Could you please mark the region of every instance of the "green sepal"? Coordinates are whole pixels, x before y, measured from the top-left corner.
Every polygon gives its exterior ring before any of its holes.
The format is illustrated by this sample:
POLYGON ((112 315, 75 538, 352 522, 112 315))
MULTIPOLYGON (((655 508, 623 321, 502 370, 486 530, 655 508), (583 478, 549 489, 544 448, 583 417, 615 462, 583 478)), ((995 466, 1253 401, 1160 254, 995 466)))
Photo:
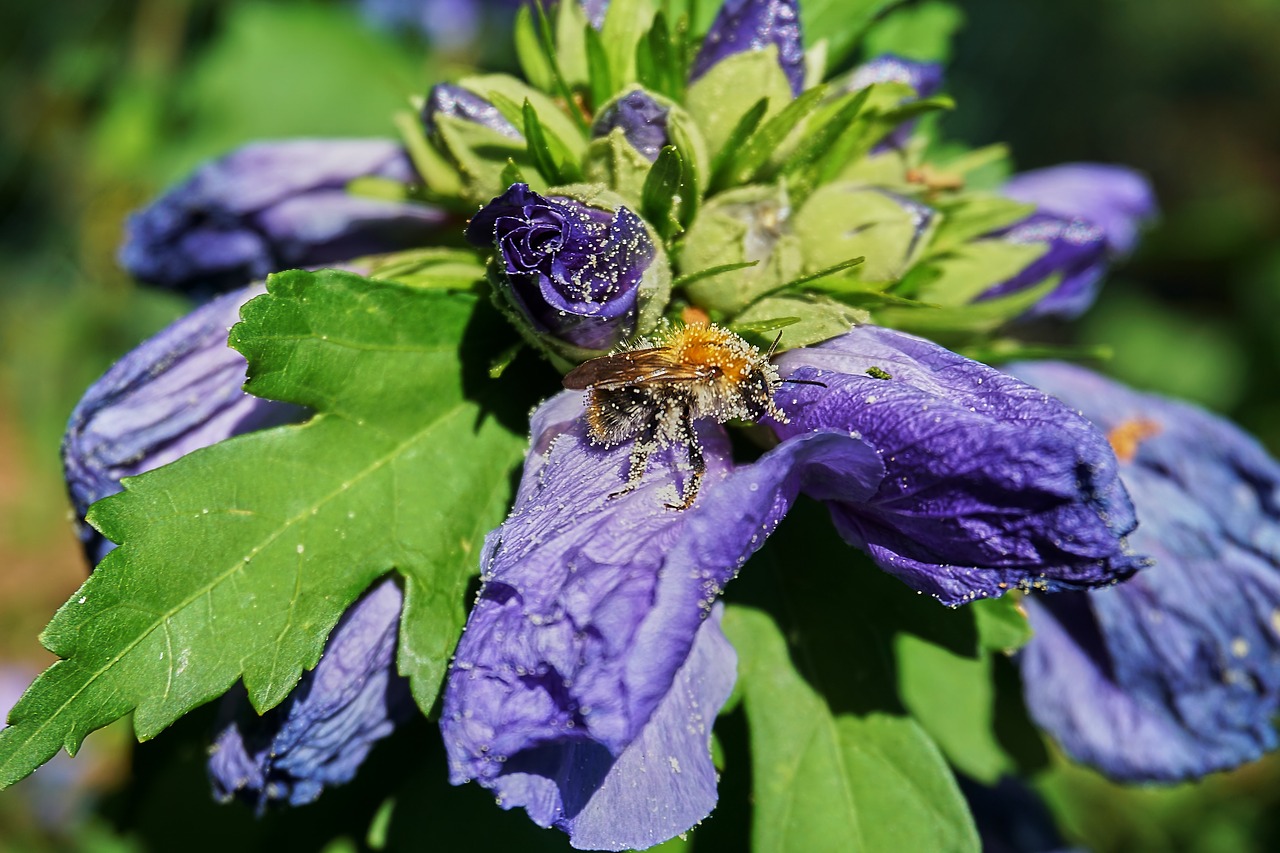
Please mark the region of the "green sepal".
POLYGON ((805 31, 815 42, 820 33, 820 40, 827 42, 828 63, 830 67, 841 67, 869 26, 885 11, 897 4, 901 0, 801 0, 801 15, 805 31))
POLYGON ((611 0, 601 27, 601 39, 605 47, 614 91, 621 91, 639 82, 636 68, 637 46, 650 30, 655 13, 655 9, 649 0, 611 0))
POLYGON ((554 79, 552 65, 546 53, 542 39, 538 31, 539 23, 533 10, 535 4, 521 4, 517 12, 513 28, 514 43, 516 58, 525 77, 532 85, 545 92, 553 91, 554 79))
POLYGON ((756 129, 741 146, 732 150, 712 178, 712 189, 757 182, 764 182, 773 177, 781 163, 786 162, 788 149, 783 145, 799 125, 809 117, 826 95, 826 87, 821 85, 804 92, 756 129))
POLYGON ((473 250, 427 248, 356 259, 353 263, 358 267, 368 269, 368 277, 373 280, 395 282, 411 287, 469 292, 477 292, 485 278, 485 266, 477 257, 473 250))
POLYGON ((464 181, 457 168, 427 137, 419 115, 415 112, 401 111, 394 116, 394 122, 416 171, 423 180, 427 196, 433 200, 457 209, 470 209, 471 205, 461 198, 464 181))
POLYGON ((845 304, 829 297, 815 294, 784 294, 760 298, 735 317, 734 326, 747 326, 775 321, 780 318, 788 318, 781 348, 786 349, 815 344, 848 332, 852 327, 870 321, 869 312, 845 304))
POLYGON ((761 296, 804 274, 803 252, 799 238, 791 232, 789 196, 783 186, 751 186, 720 193, 705 203, 685 234, 681 259, 682 269, 697 271, 725 265, 757 261, 758 265, 752 268, 700 280, 685 286, 685 293, 694 304, 731 318, 761 296))
POLYGON ((713 161, 725 150, 731 134, 745 115, 762 99, 767 102, 762 118, 766 120, 779 112, 794 100, 790 85, 779 63, 776 46, 771 44, 764 48, 731 55, 716 64, 688 88, 685 99, 685 107, 699 128, 713 161))
POLYGON ((989 233, 1010 226, 1034 212, 1036 206, 988 193, 967 193, 956 197, 940 199, 933 204, 941 215, 941 220, 929 246, 928 256, 940 255, 957 249, 963 244, 989 233))
POLYGON ((642 208, 642 191, 653 164, 630 144, 621 128, 615 128, 606 136, 595 139, 589 144, 583 166, 585 180, 590 183, 604 184, 624 199, 628 207, 639 212, 642 208))
POLYGON ((516 127, 521 127, 523 120, 522 105, 527 101, 532 105, 541 124, 547 132, 561 142, 572 159, 576 162, 584 153, 587 140, 584 129, 567 114, 560 104, 544 93, 508 75, 492 74, 463 78, 457 83, 488 100, 516 127))
POLYGON ((461 117, 442 115, 436 117, 435 124, 441 147, 447 152, 462 183, 457 192, 467 200, 469 212, 473 212, 476 205, 485 203, 505 189, 501 182, 503 171, 508 163, 513 161, 525 167, 533 166, 523 141, 511 139, 492 129, 461 117))
POLYGON ((916 281, 909 281, 898 291, 925 301, 946 307, 967 305, 994 286, 1017 275, 1048 251, 1049 247, 1042 243, 1013 243, 998 239, 984 239, 961 244, 944 255, 935 256, 921 263, 919 271, 913 269, 912 274, 916 281))
POLYGON ((878 324, 927 337, 951 349, 963 349, 1021 315, 1050 293, 1059 284, 1059 277, 1055 276, 1027 290, 964 305, 946 306, 933 303, 922 303, 914 307, 887 305, 872 310, 873 320, 878 324))
POLYGON ((529 156, 534 166, 549 184, 565 184, 580 181, 583 177, 579 163, 562 140, 546 130, 532 104, 527 99, 522 106, 523 127, 529 156))
POLYGON ((53 618, 41 640, 60 659, 35 681, 11 713, 12 725, 0 732, 0 786, 20 779, 64 746, 73 753, 87 733, 131 711, 138 739, 150 739, 180 716, 242 682, 259 713, 278 705, 318 660, 331 630, 348 606, 376 579, 397 570, 406 591, 397 662, 423 712, 432 707, 466 614, 468 580, 475 573, 482 537, 506 514, 512 472, 519 464, 526 441, 493 416, 510 410, 510 389, 464 386, 463 356, 479 357, 501 330, 491 312, 482 320, 475 295, 408 288, 329 270, 271 275, 267 293, 246 304, 230 340, 249 360, 248 390, 265 398, 298 404, 316 412, 308 422, 239 436, 123 482, 124 490, 91 506, 88 521, 119 544, 53 618))
POLYGON ((683 204, 683 196, 697 192, 687 174, 681 154, 675 146, 667 145, 662 148, 647 176, 642 191, 642 215, 662 237, 664 241, 669 241, 683 231, 680 218, 680 209, 683 204))
POLYGON ((843 182, 823 186, 811 195, 795 214, 792 225, 801 242, 806 272, 825 268, 853 257, 866 258, 856 273, 862 281, 891 283, 898 280, 929 244, 933 221, 921 229, 913 212, 878 188, 843 182))
POLYGON ((870 88, 844 95, 834 101, 834 108, 830 107, 810 123, 812 130, 801 139, 782 166, 782 173, 802 199, 819 186, 828 182, 850 162, 856 162, 855 153, 871 149, 853 129, 871 94, 870 88))

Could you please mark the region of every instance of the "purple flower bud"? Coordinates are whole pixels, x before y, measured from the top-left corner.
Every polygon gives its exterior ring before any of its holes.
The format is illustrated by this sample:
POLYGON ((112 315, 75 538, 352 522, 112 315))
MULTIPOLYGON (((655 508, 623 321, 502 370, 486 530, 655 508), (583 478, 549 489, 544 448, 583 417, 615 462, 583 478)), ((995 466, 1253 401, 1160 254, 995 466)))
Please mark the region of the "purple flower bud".
POLYGON ((615 128, 621 128, 628 142, 651 162, 656 160, 662 148, 669 143, 667 125, 668 111, 642 90, 633 90, 610 104, 597 117, 591 130, 594 137, 608 136, 615 128))
POLYGON ((1237 766, 1278 746, 1272 723, 1280 696, 1280 465, 1234 424, 1191 405, 1135 391, 1084 369, 1058 363, 1027 363, 1011 367, 1020 376, 1076 407, 1108 434, 1120 461, 1120 475, 1132 496, 1141 522, 1131 541, 1155 559, 1153 566, 1124 583, 1096 592, 1027 598, 1025 604, 1035 635, 1018 656, 1028 708, 1070 756, 1126 781, 1175 781, 1237 766))
POLYGON ((1136 244, 1140 224, 1157 215, 1158 209, 1153 189, 1149 181, 1139 173, 1126 167, 1092 163, 1074 163, 1020 173, 1009 180, 1000 192, 1011 199, 1036 205, 1038 209, 1060 217, 1083 219, 1101 228, 1110 254, 1116 257, 1130 253, 1136 244))
POLYGON ((496 247, 502 271, 500 285, 506 298, 533 324, 534 329, 587 349, 607 349, 635 331, 640 283, 655 256, 655 249, 642 220, 623 206, 611 212, 564 197, 543 197, 522 184, 515 184, 473 216, 466 230, 467 240, 479 247, 496 247))
POLYGON ((256 804, 260 810, 275 800, 298 806, 316 800, 325 786, 349 782, 373 745, 413 712, 414 706, 407 680, 395 673, 394 661, 403 594, 395 580, 388 578, 375 585, 346 612, 330 637, 316 669, 304 674, 297 687, 282 704, 259 718, 242 692, 230 694, 223 700, 221 724, 208 767, 215 794, 222 802, 238 796, 256 804))
POLYGON ((1058 285, 1026 313, 1025 318, 1056 316, 1069 319, 1080 315, 1093 303, 1109 261, 1130 252, 1136 243, 1139 224, 1157 213, 1152 187, 1140 174, 1124 167, 1079 163, 1023 173, 1012 178, 1000 192, 1012 199, 1037 205, 1037 213, 994 235, 1015 244, 1044 243, 1048 251, 1016 276, 985 291, 980 300, 1025 290, 1055 274, 1062 276, 1058 285))
POLYGON ((1079 316, 1093 303, 1107 267, 1105 235, 1102 228, 1080 219, 1064 219, 1047 213, 1037 212, 1008 228, 993 235, 1013 244, 1045 244, 1047 251, 1015 276, 986 290, 975 301, 990 299, 1026 290, 1054 275, 1061 276, 1059 284, 1024 314, 1025 319, 1053 316, 1072 318, 1079 316))
POLYGON ((794 94, 798 96, 804 87, 804 51, 797 0, 726 0, 716 17, 695 60, 690 73, 690 82, 696 81, 722 60, 734 54, 764 49, 771 44, 777 46, 779 62, 794 94))
POLYGON ((118 259, 125 269, 142 281, 185 291, 216 292, 240 286, 280 269, 328 264, 358 256, 407 248, 424 243, 443 220, 443 213, 423 205, 359 197, 346 192, 346 185, 357 178, 377 177, 409 183, 417 179, 401 146, 387 140, 299 140, 251 144, 198 168, 191 177, 130 218, 118 259))
POLYGON ((921 339, 873 326, 863 326, 816 347, 793 350, 779 358, 781 375, 826 385, 788 385, 777 400, 791 422, 774 428, 783 439, 830 428, 859 436, 877 451, 888 473, 865 501, 809 493, 828 501, 837 527, 846 541, 866 550, 883 569, 949 605, 1002 594, 1010 588, 1069 589, 1108 584, 1133 573, 1143 562, 1130 554, 1122 539, 1136 526, 1132 508, 1117 475, 1115 457, 1103 434, 1077 413, 1029 385, 921 339))
POLYGON ((523 140, 523 135, 492 103, 469 90, 454 84, 443 83, 433 86, 423 107, 421 117, 428 135, 438 136, 437 119, 441 116, 455 117, 486 127, 512 140, 523 140))
POLYGON ((609 7, 610 0, 578 0, 583 9, 590 24, 597 30, 601 29, 609 7))
MULTIPOLYGON (((130 352, 89 388, 72 413, 62 447, 65 474, 77 519, 82 519, 91 503, 120 490, 120 480, 166 464, 192 451, 245 432, 298 419, 302 410, 295 406, 261 399, 242 392, 247 367, 243 355, 227 346, 228 329, 238 320, 239 305, 263 291, 259 286, 224 295, 180 319, 130 352)), ((91 562, 96 565, 115 545, 81 522, 77 530, 91 562)))

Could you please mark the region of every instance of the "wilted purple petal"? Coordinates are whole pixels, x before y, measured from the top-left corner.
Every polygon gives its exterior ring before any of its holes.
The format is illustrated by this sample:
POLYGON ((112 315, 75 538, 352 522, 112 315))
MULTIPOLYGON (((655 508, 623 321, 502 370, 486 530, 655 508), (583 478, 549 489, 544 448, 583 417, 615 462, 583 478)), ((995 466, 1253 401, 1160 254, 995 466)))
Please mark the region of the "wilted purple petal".
POLYGON ((424 244, 444 218, 440 211, 418 204, 362 198, 344 192, 348 183, 360 177, 379 177, 408 183, 416 178, 403 148, 391 141, 352 139, 344 140, 295 140, 247 145, 196 170, 191 177, 130 218, 118 261, 139 280, 186 291, 218 293, 289 267, 323 265, 356 257, 424 244))
POLYGON ((524 806, 536 823, 567 830, 575 846, 617 849, 651 845, 685 830, 707 814, 715 802, 715 777, 706 746, 710 723, 732 684, 732 656, 706 620, 720 591, 778 523, 802 487, 856 500, 870 496, 884 470, 869 446, 845 434, 815 433, 781 445, 750 466, 731 467, 726 434, 714 424, 700 429, 709 468, 696 503, 683 513, 666 507, 681 494, 673 465, 683 448, 656 453, 649 474, 636 490, 620 498, 608 497, 626 483, 630 447, 598 448, 586 437, 579 394, 565 394, 547 403, 534 417, 533 449, 510 518, 487 538, 482 559, 484 586, 456 652, 445 695, 441 725, 455 785, 474 779, 497 792, 503 807, 524 806))
POLYGON ((1068 754, 1119 779, 1170 781, 1196 777, 1255 759, 1278 744, 1271 722, 1280 696, 1280 465, 1235 425, 1188 404, 1132 390, 1083 369, 1056 363, 1014 365, 1017 374, 1075 406, 1110 435, 1120 461, 1120 475, 1133 497, 1141 522, 1132 544, 1155 558, 1154 567, 1111 589, 1082 594, 1028 598, 1025 604, 1036 634, 1019 656, 1028 705, 1035 719, 1059 741, 1068 754))
POLYGON ((717 15, 693 64, 690 74, 690 82, 696 81, 722 60, 739 53, 764 49, 771 44, 777 47, 779 62, 794 94, 798 95, 804 89, 804 49, 797 0, 726 0, 717 15))
MULTIPOLYGON (((195 310, 131 351, 88 389, 70 417, 62 448, 65 474, 77 519, 82 519, 90 504, 120 490, 120 480, 169 463, 190 452, 239 434, 301 418, 299 407, 253 397, 242 390, 246 371, 245 357, 227 346, 228 329, 238 320, 239 306, 264 288, 254 287, 227 294, 195 310)), ((93 565, 115 546, 82 522, 77 530, 93 565)))
POLYGON ((375 742, 385 737, 415 709, 406 679, 395 674, 394 660, 403 593, 394 579, 380 581, 346 612, 328 640, 319 664, 303 678, 284 703, 258 718, 242 692, 224 698, 222 713, 225 720, 209 762, 210 777, 218 799, 244 798, 262 808, 275 800, 298 806, 317 799, 325 786, 349 782, 375 742))
POLYGON ((440 116, 447 116, 462 119, 488 128, 512 140, 523 140, 523 133, 504 116, 491 102, 463 87, 448 83, 440 83, 431 88, 422 110, 421 117, 428 134, 434 136, 438 134, 437 121, 440 116))
POLYGON ((790 351, 778 360, 783 377, 823 382, 825 386, 788 385, 777 401, 792 421, 775 429, 785 439, 822 429, 846 430, 876 448, 888 473, 874 495, 864 501, 828 500, 838 529, 848 542, 866 549, 880 566, 917 589, 951 605, 1017 588, 1067 589, 1103 585, 1128 576, 1142 564, 1122 542, 1136 523, 1105 437, 1089 422, 1054 399, 1024 383, 918 338, 869 325, 818 346, 790 351))
MULTIPOLYGON (((902 103, 929 97, 941 90, 943 79, 943 69, 940 63, 915 61, 892 54, 883 54, 854 69, 841 89, 848 92, 855 92, 877 83, 901 83, 910 86, 915 92, 914 98, 904 99, 902 103)), ((910 120, 898 126, 876 145, 875 152, 904 147, 916 124, 916 120, 910 120)))
POLYGON ((1028 289, 1055 275, 1061 276, 1058 285, 1024 313, 1026 319, 1051 316, 1074 318, 1083 313, 1094 301, 1107 265, 1107 249, 1106 236, 1101 227, 1079 219, 1064 219, 1047 213, 1037 212, 1018 223, 994 235, 1013 244, 1045 244, 1047 251, 1015 276, 988 289, 978 297, 978 301, 1007 295, 1028 289))
POLYGON ((623 206, 614 213, 564 197, 542 197, 523 184, 515 184, 479 211, 470 221, 465 235, 474 246, 495 248, 502 263, 504 294, 533 324, 535 329, 585 348, 606 349, 631 335, 635 328, 640 283, 655 257, 655 249, 642 220, 623 206))
POLYGON ((621 128, 626 139, 635 149, 652 162, 656 160, 662 148, 669 143, 667 124, 669 110, 658 103, 643 90, 633 90, 607 106, 597 117, 593 125, 592 134, 596 137, 605 137, 616 128, 621 128))
POLYGON ((1093 163, 1074 163, 1020 173, 1012 177, 1000 191, 1009 198, 1036 205, 1038 209, 1068 219, 1082 219, 1102 228, 1111 255, 1127 255, 1135 246, 1140 225, 1156 215, 1158 210, 1153 188, 1143 175, 1127 167, 1093 163))

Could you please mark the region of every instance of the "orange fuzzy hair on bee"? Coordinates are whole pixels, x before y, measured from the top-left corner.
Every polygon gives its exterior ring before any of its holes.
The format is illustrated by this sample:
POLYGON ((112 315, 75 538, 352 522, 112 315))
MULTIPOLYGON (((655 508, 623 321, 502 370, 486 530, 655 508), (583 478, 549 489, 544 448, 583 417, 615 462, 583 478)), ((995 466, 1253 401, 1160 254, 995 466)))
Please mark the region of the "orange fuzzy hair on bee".
POLYGON ((706 466, 693 424, 706 417, 722 423, 735 419, 755 421, 767 415, 783 423, 787 419, 772 400, 781 380, 767 355, 731 331, 707 323, 672 327, 648 339, 639 339, 613 353, 583 363, 564 377, 564 388, 587 391, 586 406, 588 428, 593 443, 608 447, 635 438, 627 483, 615 496, 632 491, 644 476, 650 454, 675 443, 685 445, 693 475, 686 483, 677 510, 689 507, 695 499, 706 466))

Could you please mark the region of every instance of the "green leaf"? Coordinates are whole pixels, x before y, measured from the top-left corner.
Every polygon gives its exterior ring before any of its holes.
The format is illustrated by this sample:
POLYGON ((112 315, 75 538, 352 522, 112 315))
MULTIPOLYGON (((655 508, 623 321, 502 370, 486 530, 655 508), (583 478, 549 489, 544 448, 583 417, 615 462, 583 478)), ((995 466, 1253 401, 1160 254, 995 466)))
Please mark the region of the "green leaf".
POLYGON ((456 200, 462 188, 462 178, 453 164, 426 138, 421 120, 414 112, 402 111, 394 115, 394 121, 416 170, 422 178, 430 196, 434 199, 456 200))
POLYGON ((963 11, 954 4, 943 0, 925 0, 921 2, 899 5, 878 21, 867 32, 862 47, 865 56, 879 56, 889 53, 920 61, 944 62, 950 58, 952 38, 966 20, 963 11))
POLYGON ((953 307, 967 304, 992 287, 1015 276, 1048 251, 1048 245, 1041 243, 1017 244, 997 239, 990 239, 964 243, 942 257, 932 258, 923 265, 937 273, 923 282, 913 295, 924 301, 953 307))
POLYGON ((791 348, 815 344, 846 332, 855 325, 868 322, 871 318, 868 312, 821 295, 807 294, 782 294, 758 299, 736 316, 734 325, 748 325, 789 317, 789 328, 785 335, 784 348, 791 348))
POLYGON ((377 578, 394 569, 401 575, 406 595, 398 662, 422 708, 431 708, 465 615, 467 579, 475 572, 482 536, 500 521, 508 504, 511 472, 519 462, 526 442, 500 422, 497 388, 468 379, 460 353, 490 344, 499 322, 474 295, 406 288, 332 270, 315 273, 292 271, 270 277, 267 293, 246 305, 231 340, 250 360, 249 390, 262 397, 296 403, 317 412, 307 423, 252 433, 193 453, 162 468, 125 481, 125 490, 92 506, 89 521, 120 544, 57 613, 41 640, 60 659, 42 674, 13 709, 11 726, 0 732, 0 785, 12 784, 64 747, 73 753, 88 732, 131 712, 137 737, 148 740, 180 716, 221 694, 241 679, 259 712, 277 705, 320 656, 326 638, 345 609, 377 578))
POLYGON ((666 17, 660 10, 655 16, 649 32, 637 44, 636 68, 638 79, 642 86, 677 101, 682 100, 685 86, 684 70, 678 47, 668 26, 666 17))
POLYGON ((850 132, 872 93, 869 87, 839 99, 837 108, 825 120, 815 123, 815 128, 802 139, 783 166, 783 173, 788 176, 795 192, 803 199, 817 187, 832 179, 849 160, 860 139, 858 135, 850 132))
POLYGON ((601 34, 587 23, 584 32, 588 70, 589 92, 593 109, 597 114, 606 102, 611 99, 617 89, 614 85, 608 58, 601 34))
POLYGON ((718 181, 718 176, 727 174, 727 168, 734 155, 756 131, 768 110, 769 104, 767 99, 761 98, 742 114, 727 136, 721 148, 711 161, 711 182, 714 186, 718 181))
POLYGON ((853 257, 866 258, 859 270, 859 277, 866 282, 892 282, 901 277, 929 242, 932 224, 921 225, 915 212, 890 194, 852 182, 840 182, 820 187, 794 215, 793 228, 803 243, 805 270, 825 269, 853 257))

